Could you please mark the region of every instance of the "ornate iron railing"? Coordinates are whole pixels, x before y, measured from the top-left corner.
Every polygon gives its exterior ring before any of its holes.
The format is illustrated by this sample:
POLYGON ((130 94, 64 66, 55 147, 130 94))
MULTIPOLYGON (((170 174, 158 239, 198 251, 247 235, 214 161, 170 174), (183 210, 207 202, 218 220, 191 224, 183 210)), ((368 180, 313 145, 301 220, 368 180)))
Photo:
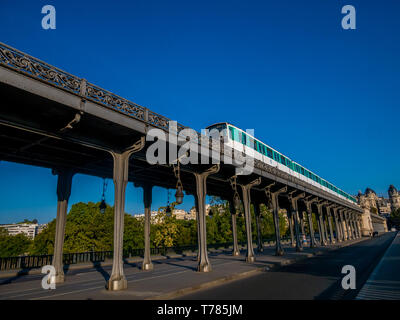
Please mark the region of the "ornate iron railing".
POLYGON ((62 70, 52 66, 38 59, 32 57, 18 50, 1 43, 0 44, 0 64, 19 72, 40 80, 73 93, 78 94, 80 93, 82 79, 72 75, 62 70))
MULTIPOLYGON (((38 268, 43 266, 52 264, 53 255, 36 255, 34 256, 28 256, 8 257, 0 258, 0 271, 9 270, 20 270, 38 268)), ((113 259, 113 251, 92 251, 94 252, 70 253, 65 253, 63 256, 63 263, 67 265, 91 262, 91 263, 102 262, 113 259)), ((158 248, 151 248, 151 255, 162 255, 166 256, 170 254, 181 254, 185 252, 196 252, 199 246, 195 245, 187 245, 185 246, 168 247, 158 248)), ((144 255, 144 248, 134 248, 123 252, 123 258, 140 257, 144 255)), ((229 242, 225 243, 207 244, 208 249, 226 249, 233 245, 229 242)), ((273 237, 267 239, 263 239, 264 243, 274 241, 273 237)), ((288 241, 289 237, 283 237, 281 241, 288 241)), ((244 246, 247 242, 240 242, 239 245, 244 246)))
MULTIPOLYGON (((18 50, 0 42, 0 65, 4 66, 18 72, 69 92, 83 97, 89 100, 138 120, 148 123, 151 125, 168 131, 170 119, 151 111, 144 107, 114 94, 108 91, 88 82, 84 79, 77 77, 18 50)), ((185 126, 178 124, 178 129, 181 130, 185 126)))

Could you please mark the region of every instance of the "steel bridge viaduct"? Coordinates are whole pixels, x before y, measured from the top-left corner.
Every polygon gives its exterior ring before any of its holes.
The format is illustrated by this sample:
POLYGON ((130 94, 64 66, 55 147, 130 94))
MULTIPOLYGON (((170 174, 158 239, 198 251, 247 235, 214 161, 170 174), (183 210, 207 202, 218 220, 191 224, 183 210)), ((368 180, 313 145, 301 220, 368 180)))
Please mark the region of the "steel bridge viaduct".
MULTIPOLYGON (((83 79, 70 74, 4 44, 0 43, 0 91, 1 97, 0 120, 0 159, 8 161, 50 168, 58 176, 57 191, 58 200, 53 264, 56 270, 55 282, 64 282, 64 276, 62 263, 64 235, 68 202, 74 173, 79 173, 113 179, 115 192, 114 213, 113 269, 106 287, 110 290, 120 290, 128 287, 124 275, 122 254, 125 190, 128 182, 143 187, 145 215, 145 250, 143 270, 153 269, 150 254, 150 211, 153 187, 175 188, 177 184, 176 166, 155 164, 151 166, 146 160, 146 151, 150 144, 145 138, 147 132, 153 128, 163 129, 168 138, 169 119, 107 91, 83 79)), ((314 247, 361 237, 361 216, 363 211, 360 207, 285 173, 258 160, 254 160, 254 171, 249 175, 235 176, 235 166, 227 162, 211 165, 180 165, 180 180, 186 193, 195 195, 198 231, 198 272, 209 272, 212 268, 207 256, 205 194, 218 196, 229 201, 232 215, 233 245, 233 255, 239 255, 236 228, 237 214, 243 207, 246 225, 247 245, 246 261, 251 263, 255 260, 252 238, 250 205, 254 205, 257 227, 258 251, 262 251, 262 242, 259 225, 260 205, 264 204, 272 209, 274 219, 277 255, 284 255, 280 239, 278 211, 286 208, 291 234, 292 244, 299 252, 304 247, 300 237, 305 233, 305 225, 309 231, 310 246, 314 247), (317 217, 320 241, 316 240, 312 223, 312 214, 317 217), (237 205, 239 193, 241 205, 237 205)), ((220 141, 210 139, 210 150, 222 150, 220 141)), ((185 127, 178 124, 178 131, 185 127)))

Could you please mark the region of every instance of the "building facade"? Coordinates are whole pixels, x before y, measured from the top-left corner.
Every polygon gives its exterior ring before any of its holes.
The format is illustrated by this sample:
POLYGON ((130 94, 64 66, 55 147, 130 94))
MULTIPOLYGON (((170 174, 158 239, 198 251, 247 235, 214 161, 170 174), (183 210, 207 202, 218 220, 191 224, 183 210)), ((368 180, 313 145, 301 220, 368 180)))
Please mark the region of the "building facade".
POLYGON ((39 224, 4 224, 4 225, 0 225, 0 227, 6 229, 8 233, 8 234, 13 236, 19 234, 24 234, 29 238, 33 240, 38 233, 39 224))
POLYGON ((388 199, 382 196, 378 196, 375 191, 369 188, 365 190, 364 195, 360 190, 357 196, 357 200, 359 205, 364 209, 364 213, 362 217, 363 221, 363 235, 370 235, 373 231, 383 232, 387 232, 387 226, 386 219, 390 216, 391 212, 400 208, 400 195, 397 189, 391 184, 388 190, 388 199))

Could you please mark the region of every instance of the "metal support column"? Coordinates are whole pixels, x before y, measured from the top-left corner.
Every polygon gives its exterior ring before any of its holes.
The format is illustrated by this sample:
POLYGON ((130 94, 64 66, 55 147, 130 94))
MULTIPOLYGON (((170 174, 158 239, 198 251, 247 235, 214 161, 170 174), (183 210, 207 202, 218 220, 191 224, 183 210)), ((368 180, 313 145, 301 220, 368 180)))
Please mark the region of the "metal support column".
POLYGON ((51 283, 60 283, 64 282, 63 259, 63 247, 64 241, 66 220, 67 214, 68 202, 71 192, 72 180, 74 173, 72 170, 66 169, 59 170, 54 170, 53 173, 58 175, 57 188, 57 197, 58 201, 57 206, 56 229, 55 234, 55 240, 53 260, 53 265, 55 269, 55 274, 50 280, 51 283))
POLYGON ((273 209, 273 216, 275 229, 276 243, 276 255, 281 257, 284 253, 281 243, 280 235, 279 220, 279 202, 278 195, 282 193, 287 192, 287 187, 284 187, 279 190, 275 192, 271 192, 266 190, 267 196, 270 197, 272 203, 273 209))
POLYGON ((129 159, 132 154, 141 150, 145 144, 145 137, 142 137, 139 141, 122 153, 110 152, 112 154, 114 166, 113 171, 113 177, 115 193, 114 206, 114 239, 113 262, 112 272, 107 284, 107 289, 111 291, 122 290, 127 288, 127 281, 124 275, 123 266, 123 243, 124 223, 125 193, 128 180, 129 163, 129 159))
POLYGON ((338 243, 342 241, 341 230, 339 226, 338 215, 338 211, 337 213, 338 208, 337 207, 333 207, 333 215, 335 223, 336 235, 336 239, 338 243))
POLYGON ((300 237, 299 222, 298 205, 298 201, 300 198, 304 198, 305 194, 306 193, 301 193, 301 194, 294 196, 291 193, 288 198, 289 199, 290 207, 291 214, 294 220, 295 237, 296 241, 295 243, 296 251, 298 252, 303 251, 303 246, 300 237))
POLYGON ((320 245, 322 246, 326 246, 327 244, 327 242, 325 236, 325 232, 323 215, 322 210, 323 202, 318 202, 320 203, 317 203, 318 214, 318 218, 320 227, 320 245))
POLYGON ((250 191, 252 187, 260 184, 261 182, 261 178, 259 178, 251 182, 246 185, 241 185, 243 196, 243 203, 245 214, 246 233, 247 239, 247 245, 246 262, 253 263, 255 260, 253 246, 252 238, 251 221, 251 217, 250 206, 251 200, 250 191))
POLYGON ((311 197, 307 197, 304 201, 305 205, 306 204, 308 223, 310 235, 310 248, 312 248, 316 247, 316 243, 313 225, 312 218, 312 203, 316 201, 317 200, 316 198, 312 199, 309 198, 311 197))
POLYGON ((229 202, 230 214, 231 212, 232 226, 233 244, 233 248, 232 255, 235 256, 239 256, 240 254, 239 248, 238 247, 237 228, 237 213, 232 199, 229 202))
POLYGON ((257 233, 257 252, 263 252, 263 243, 261 229, 261 216, 260 203, 258 202, 254 202, 253 204, 256 221, 257 233))
POLYGON ((210 272, 212 268, 210 263, 208 259, 207 246, 206 220, 206 210, 205 206, 206 190, 206 181, 208 176, 218 172, 220 168, 219 164, 213 166, 207 170, 201 173, 194 173, 196 180, 196 193, 197 201, 196 201, 199 220, 198 219, 199 241, 199 262, 197 270, 200 272, 210 272))
POLYGON ((144 232, 144 243, 145 241, 144 259, 142 265, 142 270, 151 270, 153 269, 153 265, 151 261, 150 250, 150 238, 151 216, 151 212, 152 194, 152 190, 153 186, 149 184, 145 184, 144 186, 143 184, 143 200, 145 209, 144 232))
POLYGON ((331 212, 330 210, 332 206, 327 206, 326 208, 327 212, 327 216, 329 228, 330 234, 330 243, 333 244, 335 243, 335 239, 334 238, 331 218, 332 218, 331 212))

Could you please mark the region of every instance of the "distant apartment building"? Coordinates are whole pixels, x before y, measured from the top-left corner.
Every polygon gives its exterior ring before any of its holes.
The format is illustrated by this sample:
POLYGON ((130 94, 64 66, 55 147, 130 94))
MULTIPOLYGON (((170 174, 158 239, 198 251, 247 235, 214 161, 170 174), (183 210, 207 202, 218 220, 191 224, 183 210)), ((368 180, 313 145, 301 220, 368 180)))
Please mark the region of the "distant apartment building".
POLYGON ((35 237, 38 233, 39 225, 37 224, 2 224, 4 225, 0 225, 0 227, 6 229, 9 235, 25 234, 28 238, 32 239, 36 238, 35 237))
MULTIPOLYGON (((182 209, 173 209, 172 211, 172 215, 178 220, 195 220, 196 218, 196 208, 194 207, 188 212, 182 209)), ((152 211, 151 214, 151 219, 152 223, 157 223, 161 222, 157 216, 158 212, 159 211, 152 211)), ((206 215, 210 215, 211 206, 210 204, 206 204, 205 209, 206 207, 206 215)), ((135 214, 134 217, 140 219, 144 219, 144 214, 135 214)))

